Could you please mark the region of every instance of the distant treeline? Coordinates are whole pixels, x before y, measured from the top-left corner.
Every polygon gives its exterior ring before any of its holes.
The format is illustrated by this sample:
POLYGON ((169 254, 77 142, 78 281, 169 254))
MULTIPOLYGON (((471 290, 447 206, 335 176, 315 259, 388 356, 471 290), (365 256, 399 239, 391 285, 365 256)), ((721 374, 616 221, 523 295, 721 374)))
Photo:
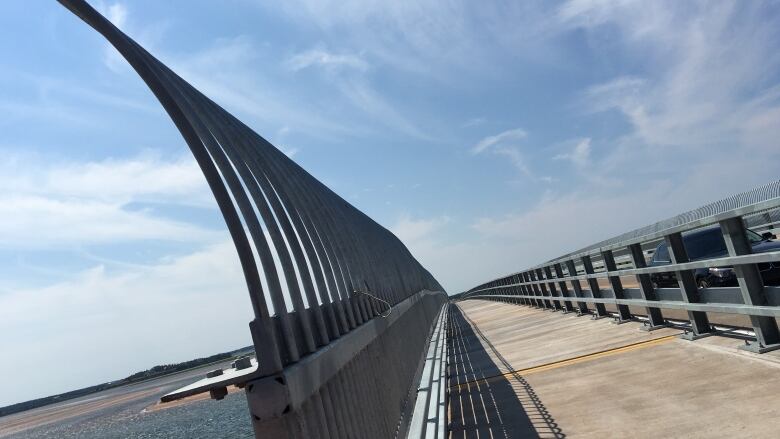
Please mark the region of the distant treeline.
POLYGON ((6 407, 0 408, 0 417, 27 410, 67 400, 87 395, 93 393, 112 388, 120 385, 123 383, 104 383, 101 384, 68 392, 62 394, 45 397, 11 405, 6 407))
POLYGON ((124 379, 124 384, 138 381, 163 375, 197 367, 202 365, 219 361, 224 359, 231 358, 234 354, 232 351, 227 353, 222 353, 203 358, 200 358, 184 362, 172 364, 155 366, 147 370, 135 373, 124 379))
POLYGON ((216 354, 211 356, 173 364, 155 366, 147 370, 135 373, 121 380, 100 384, 56 395, 36 399, 0 408, 0 417, 79 397, 105 390, 181 371, 207 364, 231 358, 252 350, 252 347, 246 347, 238 350, 229 352, 216 354))

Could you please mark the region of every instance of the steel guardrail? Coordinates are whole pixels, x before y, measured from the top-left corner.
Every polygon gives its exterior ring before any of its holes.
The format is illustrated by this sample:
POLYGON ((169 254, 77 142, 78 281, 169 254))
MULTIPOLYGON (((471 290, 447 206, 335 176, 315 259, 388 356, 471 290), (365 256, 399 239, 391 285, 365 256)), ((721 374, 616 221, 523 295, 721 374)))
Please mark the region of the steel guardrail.
POLYGON ((629 306, 644 307, 648 320, 646 329, 656 329, 668 325, 661 309, 678 309, 688 311, 691 333, 686 337, 693 339, 713 334, 717 330, 710 324, 707 312, 748 315, 756 339, 742 348, 761 353, 780 348, 780 333, 776 319, 780 314, 780 287, 764 285, 759 264, 780 264, 780 250, 752 254, 752 247, 746 233, 746 225, 770 227, 777 223, 780 201, 780 180, 706 205, 665 220, 611 238, 518 272, 489 281, 456 296, 457 300, 474 299, 490 299, 582 314, 592 314, 597 318, 609 316, 605 304, 615 305, 617 322, 632 320, 629 306), (682 234, 713 225, 719 226, 729 256, 690 261, 682 234), (697 284, 693 269, 733 267, 737 281, 736 287, 709 287, 697 284), (671 262, 666 265, 648 266, 645 250, 661 241, 665 242, 669 250, 671 262), (674 288, 659 288, 652 283, 651 274, 674 273, 678 286, 674 288), (620 278, 632 275, 640 288, 625 288, 620 278), (629 259, 620 269, 616 262, 618 258, 629 259), (597 282, 605 278, 610 286, 605 288, 597 282))
POLYGON ((432 331, 416 395, 416 401, 406 437, 410 439, 442 439, 446 438, 448 387, 448 373, 447 368, 448 352, 448 339, 447 335, 448 319, 448 308, 446 304, 440 312, 437 322, 432 331))
MULTIPOLYGON (((328 188, 258 134, 186 82, 83 0, 58 1, 103 36, 132 66, 160 102, 183 137, 201 169, 221 211, 238 254, 255 317, 249 325, 258 361, 249 373, 230 375, 237 385, 245 387, 256 437, 345 437, 394 437, 400 433, 414 403, 413 379, 431 327, 447 297, 439 283, 419 263, 398 238, 328 188)), ((226 382, 216 378, 198 389, 224 398, 226 382)))

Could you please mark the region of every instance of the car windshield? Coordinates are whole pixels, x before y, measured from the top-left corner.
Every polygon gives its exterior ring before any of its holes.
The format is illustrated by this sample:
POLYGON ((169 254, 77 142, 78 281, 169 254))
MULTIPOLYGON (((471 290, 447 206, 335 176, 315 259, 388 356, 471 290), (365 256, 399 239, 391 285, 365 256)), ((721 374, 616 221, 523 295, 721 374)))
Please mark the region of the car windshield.
POLYGON ((764 240, 761 235, 749 229, 746 229, 746 233, 749 240, 750 240, 751 244, 755 244, 756 243, 761 242, 764 240))
POLYGON ((726 246, 722 235, 720 229, 707 230, 688 236, 684 237, 684 243, 689 259, 694 260, 707 256, 713 255, 726 252, 726 246))
POLYGON ((668 249, 665 243, 661 243, 657 248, 654 254, 653 260, 657 262, 670 262, 670 259, 668 249))
MULTIPOLYGON (((708 231, 704 231, 691 236, 684 236, 684 244, 690 260, 693 260, 708 256, 726 253, 727 249, 723 238, 720 229, 713 229, 708 231)), ((661 243, 656 249, 652 260, 659 262, 670 262, 670 257, 668 248, 665 243, 661 243)), ((764 241, 761 235, 749 229, 745 229, 746 235, 752 245, 764 241)))

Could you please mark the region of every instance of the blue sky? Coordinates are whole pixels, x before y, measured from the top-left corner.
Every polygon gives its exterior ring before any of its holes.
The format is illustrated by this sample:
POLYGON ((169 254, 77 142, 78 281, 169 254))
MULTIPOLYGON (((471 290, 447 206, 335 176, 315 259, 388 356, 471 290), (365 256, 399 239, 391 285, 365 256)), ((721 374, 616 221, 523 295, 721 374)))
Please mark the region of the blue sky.
MULTIPOLYGON (((777 178, 780 130, 780 6, 775 2, 609 2, 592 0, 556 2, 310 1, 269 2, 236 0, 217 2, 93 2, 101 11, 194 85, 263 135, 330 187, 398 235, 451 294, 488 279, 777 178)), ((235 253, 213 199, 183 140, 143 82, 100 36, 54 2, 12 2, 0 19, 0 286, 1 405, 114 379, 159 363, 179 361, 251 344, 247 324, 252 314, 235 253)))

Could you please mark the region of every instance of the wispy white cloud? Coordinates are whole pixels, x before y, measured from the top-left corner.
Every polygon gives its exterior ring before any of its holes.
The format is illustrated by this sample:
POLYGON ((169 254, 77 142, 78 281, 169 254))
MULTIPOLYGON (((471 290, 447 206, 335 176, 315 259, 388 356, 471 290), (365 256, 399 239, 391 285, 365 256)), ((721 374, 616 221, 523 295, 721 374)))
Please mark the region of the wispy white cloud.
POLYGON ((401 216, 395 224, 391 228, 392 232, 407 245, 413 244, 421 240, 426 240, 431 239, 433 234, 439 231, 440 228, 450 222, 451 218, 445 215, 433 218, 412 218, 410 215, 406 214, 401 216))
POLYGON ((571 162, 576 168, 583 169, 587 167, 591 164, 591 138, 578 139, 573 148, 569 152, 558 154, 553 157, 554 160, 566 160, 571 162))
POLYGON ((131 242, 142 240, 158 240, 197 243, 210 242, 223 236, 222 232, 204 228, 193 223, 168 218, 148 209, 132 208, 131 203, 163 203, 167 205, 186 205, 212 209, 214 204, 202 174, 192 158, 181 158, 168 161, 149 155, 125 159, 110 159, 97 162, 57 162, 50 157, 8 156, 0 163, 0 171, 5 176, 0 182, 0 245, 6 248, 55 248, 64 246, 131 242))
POLYGON ((362 112, 371 116, 374 123, 386 126, 404 134, 418 139, 427 141, 434 140, 434 136, 420 127, 406 116, 393 105, 381 94, 365 81, 361 79, 350 79, 339 82, 339 87, 342 92, 352 104, 362 112))
POLYGON ((6 123, 14 125, 41 124, 79 128, 87 128, 107 123, 116 112, 128 111, 139 114, 164 115, 162 108, 154 103, 146 101, 114 84, 92 84, 88 87, 76 80, 55 76, 49 73, 43 74, 9 69, 0 72, 0 86, 16 91, 0 97, 0 118, 6 123))
POLYGON ((115 3, 110 5, 106 9, 106 16, 110 22, 117 27, 121 29, 125 26, 127 18, 127 9, 125 5, 121 3, 115 3))
POLYGON ((464 123, 462 127, 465 128, 482 125, 483 124, 488 121, 487 120, 487 119, 483 117, 476 117, 468 120, 464 123))
MULTIPOLYGON (((170 23, 168 20, 159 20, 153 23, 148 23, 140 26, 131 19, 131 12, 126 2, 105 2, 102 0, 98 0, 95 4, 97 10, 103 14, 109 21, 122 31, 128 34, 148 50, 155 51, 157 44, 163 37, 167 31, 170 23)), ((129 64, 114 47, 105 41, 103 60, 105 67, 115 73, 119 73, 124 74, 132 71, 129 64)))
POLYGON ((284 148, 283 147, 282 152, 290 158, 292 158, 296 156, 299 152, 299 149, 297 148, 284 148))
POLYGON ((496 155, 502 156, 507 158, 511 164, 527 177, 534 177, 534 174, 526 163, 525 159, 517 146, 498 146, 491 151, 496 155))
POLYGON ((6 178, 0 179, 0 191, 6 194, 29 195, 61 199, 78 199, 125 204, 136 201, 169 203, 199 206, 213 206, 213 200, 201 171, 194 159, 188 155, 167 159, 162 158, 157 151, 148 150, 142 154, 125 158, 109 158, 98 161, 64 161, 53 156, 38 156, 6 152, 0 163, 0 171, 6 178))
POLYGON ((206 95, 246 122, 258 132, 275 130, 281 125, 320 139, 340 139, 366 133, 364 128, 335 117, 315 100, 304 99, 305 104, 301 104, 295 88, 287 88, 255 68, 259 58, 265 54, 264 50, 246 36, 231 38, 219 38, 209 46, 190 53, 163 53, 158 55, 170 65, 176 72, 206 95))
POLYGON ((471 285, 475 279, 482 275, 484 266, 475 254, 486 254, 480 243, 471 243, 462 229, 456 220, 447 215, 441 215, 429 217, 419 217, 403 214, 392 225, 390 229, 407 247, 410 251, 440 282, 450 294, 457 293, 471 285))
POLYGON ((1 196, 0 201, 0 247, 17 249, 28 248, 53 250, 64 246, 134 242, 146 240, 156 240, 193 243, 208 242, 223 236, 221 232, 206 229, 190 223, 159 217, 148 211, 136 211, 128 210, 120 203, 75 200, 58 200, 36 196, 1 196))
MULTIPOLYGON (((101 4, 98 9, 102 9, 103 15, 115 26, 121 30, 126 31, 128 11, 126 6, 122 3, 117 2, 112 4, 101 4)), ((115 48, 109 44, 105 42, 103 59, 104 65, 109 69, 115 72, 120 72, 129 68, 127 62, 115 48)))
POLYGON ((527 138, 527 132, 521 128, 517 128, 513 129, 507 130, 498 134, 486 137, 481 140, 475 145, 472 147, 471 152, 474 154, 478 154, 489 148, 503 143, 521 140, 527 138))
POLYGON ((495 135, 485 137, 475 144, 471 149, 471 153, 476 155, 488 152, 494 155, 502 156, 508 159, 511 164, 527 177, 534 178, 534 174, 526 163, 522 153, 519 143, 527 138, 527 132, 521 128, 516 128, 501 132, 495 135))
POLYGON ((519 52, 534 52, 539 46, 531 37, 540 32, 538 24, 544 16, 542 9, 531 3, 478 4, 465 0, 450 1, 445 5, 433 0, 365 1, 296 0, 273 5, 270 9, 278 11, 307 27, 313 27, 328 35, 338 35, 339 39, 360 48, 379 64, 408 73, 451 83, 458 83, 462 78, 452 72, 492 72, 503 67, 496 59, 517 56, 519 52), (518 44, 521 40, 530 44, 518 44))
POLYGON ((776 131, 758 121, 780 109, 780 97, 777 92, 778 84, 775 74, 780 66, 780 57, 776 50, 776 42, 780 37, 780 29, 770 20, 761 20, 766 6, 756 3, 738 5, 731 2, 706 3, 648 2, 629 2, 571 1, 560 7, 560 18, 565 25, 575 26, 597 35, 601 32, 619 32, 619 40, 627 51, 640 53, 651 63, 644 75, 620 75, 609 81, 590 87, 583 96, 583 104, 593 111, 617 110, 624 115, 633 128, 631 135, 635 143, 652 147, 668 147, 704 150, 732 148, 736 145, 766 152, 774 148, 770 140, 776 131))
MULTIPOLYGON (((24 380, 4 380, 0 406, 120 378, 153 365, 178 362, 252 344, 247 324, 253 317, 248 295, 232 241, 224 236, 214 244, 182 257, 154 262, 144 267, 125 267, 117 272, 100 265, 72 275, 68 279, 45 287, 20 289, 0 293, 0 334, 14 334, 0 339, 2 351, 36 364, 37 379, 32 382, 24 380)), ((9 376, 18 369, 17 363, 5 361, 0 364, 0 375, 9 376)))
MULTIPOLYGON (((737 8, 731 3, 670 3, 573 1, 560 8, 560 33, 575 27, 594 36, 588 40, 596 54, 605 48, 598 45, 600 33, 610 34, 621 51, 634 54, 650 63, 641 75, 621 73, 612 79, 592 85, 583 91, 580 104, 589 117, 601 112, 617 112, 629 123, 629 129, 610 139, 599 140, 599 158, 593 156, 590 136, 563 143, 567 150, 551 157, 555 160, 569 160, 580 170, 585 182, 575 191, 549 192, 531 207, 509 213, 486 215, 472 224, 485 247, 472 246, 469 261, 489 261, 481 278, 475 278, 473 283, 517 270, 620 233, 650 223, 776 178, 771 166, 778 158, 777 149, 768 148, 779 133, 776 122, 780 100, 775 74, 780 60, 774 48, 779 32, 773 22, 759 19, 760 6, 737 8), (517 254, 518 246, 530 250, 517 254), (722 157, 730 157, 725 166, 722 157)), ((493 144, 488 137, 484 151, 493 144)))
POLYGON ((369 64, 359 56, 350 54, 338 54, 329 52, 323 49, 311 49, 304 52, 299 53, 288 59, 286 63, 291 70, 297 71, 311 67, 316 66, 328 69, 335 69, 348 68, 363 71, 369 69, 369 64))

